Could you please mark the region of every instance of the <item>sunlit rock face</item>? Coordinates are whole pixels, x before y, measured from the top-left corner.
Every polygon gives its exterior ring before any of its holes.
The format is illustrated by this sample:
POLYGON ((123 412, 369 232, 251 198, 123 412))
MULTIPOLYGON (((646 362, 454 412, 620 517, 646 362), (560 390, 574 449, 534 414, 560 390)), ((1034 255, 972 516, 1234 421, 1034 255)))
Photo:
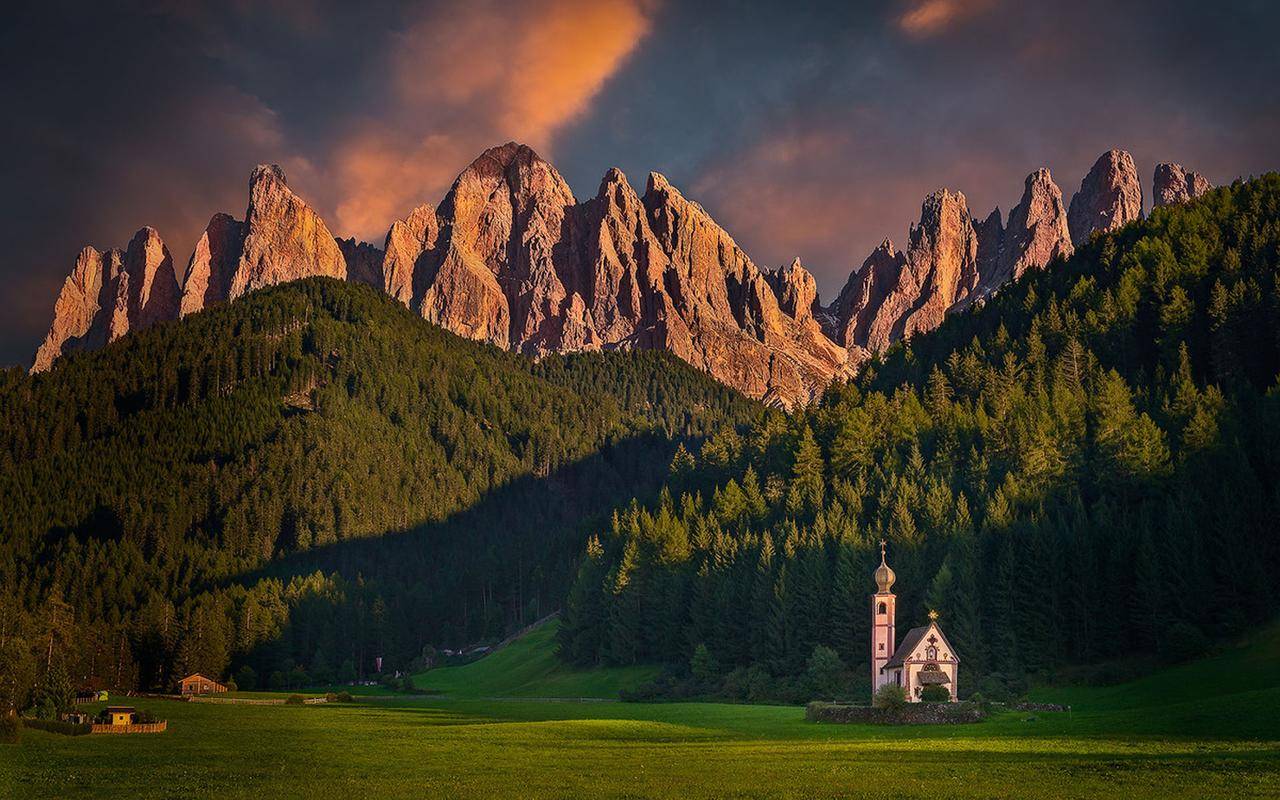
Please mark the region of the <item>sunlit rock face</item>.
POLYGON ((251 290, 301 278, 321 275, 343 279, 348 275, 345 260, 334 237, 319 216, 288 187, 283 170, 275 165, 261 165, 254 169, 250 179, 250 197, 244 228, 245 236, 237 266, 229 284, 228 299, 234 299, 251 290))
POLYGON ((1067 214, 1060 190, 1053 181, 1048 168, 1040 168, 1025 179, 1023 197, 1010 213, 1007 226, 997 235, 991 228, 990 218, 979 226, 979 249, 981 266, 983 294, 990 294, 1009 281, 1018 279, 1029 270, 1043 268, 1056 258, 1070 256, 1074 249, 1070 237, 1067 214))
POLYGON ((1183 203, 1196 199, 1212 189, 1212 184, 1203 176, 1195 172, 1185 169, 1182 165, 1174 163, 1159 163, 1155 169, 1153 179, 1153 203, 1155 207, 1183 203))
POLYGON ((1142 217, 1143 197, 1137 171, 1132 158, 1128 152, 1112 149, 1100 157, 1083 180, 1079 190, 1072 198, 1068 211, 1069 230, 1073 244, 1078 245, 1088 240, 1094 232, 1109 232, 1142 217))
POLYGON ((125 250, 113 249, 102 252, 88 246, 81 251, 58 296, 50 329, 34 356, 32 372, 47 370, 60 355, 69 350, 100 347, 125 335, 163 320, 176 318, 179 312, 180 294, 172 257, 155 228, 145 227, 137 232, 125 250))
MULTIPOLYGON (((1067 208, 1047 168, 1031 173, 1006 223, 998 208, 981 221, 972 219, 964 193, 942 188, 927 197, 901 251, 887 238, 862 261, 830 306, 820 305, 816 281, 798 258, 783 267, 762 271, 705 209, 656 172, 649 175, 641 195, 618 168, 607 170, 594 196, 580 203, 558 171, 529 147, 512 142, 485 151, 461 172, 438 207, 423 203, 391 224, 381 248, 352 238, 336 239, 316 211, 290 189, 280 166, 262 164, 251 173, 245 221, 215 213, 197 243, 179 283, 171 256, 154 229, 143 228, 124 250, 82 250, 57 299, 50 332, 36 354, 33 370, 47 369, 68 348, 100 346, 141 327, 193 313, 265 286, 316 275, 344 279, 380 289, 424 318, 459 335, 534 356, 580 350, 665 349, 752 397, 787 408, 813 401, 832 380, 848 376, 867 359, 904 339, 935 329, 946 316, 981 301, 1014 279, 1072 253, 1073 243, 1141 216, 1142 197, 1131 157, 1116 149, 1100 157, 1067 208)), ((1207 180, 1173 163, 1156 168, 1156 202, 1183 202, 1207 191, 1207 180)))

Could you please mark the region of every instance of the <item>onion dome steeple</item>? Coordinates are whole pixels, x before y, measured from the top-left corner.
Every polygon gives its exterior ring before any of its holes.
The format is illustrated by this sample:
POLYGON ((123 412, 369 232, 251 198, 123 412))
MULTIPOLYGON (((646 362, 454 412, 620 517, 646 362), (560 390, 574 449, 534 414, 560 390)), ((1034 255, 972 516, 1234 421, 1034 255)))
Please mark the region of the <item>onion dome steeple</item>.
POLYGON ((875 571, 874 575, 878 588, 878 593, 889 593, 893 584, 896 580, 896 576, 894 572, 886 563, 886 540, 880 539, 881 559, 881 563, 875 571))

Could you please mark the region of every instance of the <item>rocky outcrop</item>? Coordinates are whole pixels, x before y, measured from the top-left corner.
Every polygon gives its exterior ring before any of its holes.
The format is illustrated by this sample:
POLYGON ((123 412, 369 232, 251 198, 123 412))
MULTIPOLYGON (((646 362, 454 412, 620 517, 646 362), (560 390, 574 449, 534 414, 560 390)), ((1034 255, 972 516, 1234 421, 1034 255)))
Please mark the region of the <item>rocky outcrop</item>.
MULTIPOLYGON (((421 205, 390 226, 382 249, 351 239, 335 239, 319 216, 289 188, 281 168, 266 164, 253 170, 245 222, 215 214, 190 257, 180 293, 171 259, 155 231, 143 228, 125 251, 83 250, 58 299, 53 324, 32 369, 45 369, 68 348, 97 346, 138 328, 189 313, 275 283, 324 274, 378 287, 422 317, 465 337, 532 355, 579 350, 664 348, 744 393, 784 407, 809 402, 830 382, 895 342, 936 328, 946 315, 980 301, 1010 280, 1072 252, 1072 242, 1140 217, 1142 200, 1131 157, 1115 150, 1099 159, 1065 212, 1060 191, 1045 168, 1028 175, 1022 197, 1005 224, 998 208, 980 223, 971 218, 964 194, 943 189, 929 195, 901 253, 886 238, 853 273, 831 307, 819 306, 816 282, 798 259, 775 270, 762 271, 698 203, 688 199, 661 174, 651 173, 641 197, 619 169, 607 171, 594 198, 579 203, 557 170, 527 147, 513 142, 487 150, 460 174, 439 206, 421 205)), ((1174 164, 1156 170, 1159 200, 1203 193, 1207 183, 1174 164)))
POLYGON ((1185 169, 1182 165, 1174 163, 1161 163, 1156 166, 1153 179, 1153 203, 1155 207, 1184 203, 1202 196, 1212 188, 1212 184, 1203 176, 1195 172, 1185 169))
POLYGON ((844 374, 848 354, 824 336, 812 314, 799 319, 784 312, 764 275, 731 238, 697 203, 688 200, 660 174, 651 173, 643 201, 650 229, 667 261, 661 289, 654 297, 659 345, 750 395, 785 406, 806 402, 816 396, 835 375, 844 374))
POLYGON ((382 269, 385 258, 384 251, 369 243, 359 242, 355 238, 340 239, 336 240, 346 265, 348 280, 367 285, 380 290, 386 289, 382 269))
POLYGON ((1009 281, 1016 280, 1029 270, 1042 268, 1058 257, 1069 257, 1073 251, 1067 216, 1060 191, 1045 167, 1030 174, 1025 180, 1023 197, 1010 213, 1007 227, 1000 233, 998 248, 992 257, 993 235, 989 228, 990 218, 979 227, 979 251, 981 255, 982 295, 990 294, 1009 281))
POLYGON ((905 267, 899 274, 899 282, 888 295, 869 327, 867 345, 872 352, 883 352, 893 342, 935 328, 953 306, 968 299, 978 286, 977 255, 977 236, 963 194, 943 189, 932 194, 924 201, 920 222, 910 229, 905 257, 905 267))
POLYGON ((811 273, 803 268, 800 258, 796 257, 791 264, 766 272, 765 277, 774 292, 781 311, 798 320, 813 318, 818 296, 817 284, 811 273))
POLYGON ((136 233, 125 250, 114 249, 102 252, 88 246, 82 250, 55 303, 54 318, 49 331, 34 357, 32 372, 47 370, 57 357, 70 350, 100 347, 129 333, 178 316, 180 294, 172 257, 154 228, 144 227, 136 233))
POLYGON ((571 350, 664 348, 748 394, 789 406, 811 399, 845 365, 846 353, 824 337, 813 315, 817 283, 798 263, 766 276, 698 204, 684 198, 662 175, 653 174, 641 199, 620 170, 610 169, 594 198, 579 204, 558 172, 529 148, 512 143, 486 151, 460 175, 433 217, 420 208, 389 231, 383 273, 422 316, 458 334, 533 355, 571 350), (406 279, 406 265, 412 263, 412 278, 406 279))
POLYGON ((895 254, 891 241, 885 240, 852 276, 827 314, 829 332, 844 346, 877 353, 885 351, 892 343, 935 328, 949 311, 971 299, 979 287, 978 236, 962 193, 942 189, 926 197, 919 222, 910 228, 906 252, 895 254))
POLYGON ((981 222, 974 221, 978 245, 978 270, 982 279, 980 288, 989 292, 993 281, 989 277, 999 272, 1006 234, 1000 209, 997 207, 981 222))
POLYGON ((900 275, 906 264, 905 256, 896 251, 891 240, 885 239, 854 272, 837 298, 826 311, 827 333, 836 342, 848 348, 869 349, 869 334, 871 325, 889 294, 899 283, 900 275))
POLYGON ((196 245, 187 267, 184 280, 180 311, 183 316, 200 310, 216 302, 228 300, 231 282, 240 259, 244 238, 243 224, 227 214, 219 213, 214 215, 196 245))
POLYGON ((1133 160, 1128 152, 1113 149, 1100 157, 1083 180, 1080 189, 1072 198, 1068 212, 1069 231, 1074 246, 1083 243, 1095 232, 1109 232, 1142 217, 1143 202, 1141 186, 1133 160))
POLYGON ((346 263, 335 239, 318 215, 289 189, 283 170, 278 165, 260 165, 253 170, 250 180, 250 199, 244 228, 245 235, 240 258, 229 285, 228 299, 234 299, 251 290, 301 278, 321 275, 346 279, 346 263))
POLYGON ((260 165, 253 170, 249 184, 249 203, 243 223, 222 212, 214 215, 189 260, 181 296, 181 314, 186 315, 200 310, 213 303, 232 300, 253 289, 316 275, 346 278, 348 271, 343 248, 348 247, 357 263, 356 279, 381 287, 381 253, 368 245, 356 245, 353 239, 341 244, 332 235, 323 221, 306 203, 289 189, 283 170, 277 165, 260 165))
POLYGON ((414 209, 405 219, 393 223, 385 239, 383 261, 381 268, 384 290, 407 307, 420 295, 414 284, 415 271, 425 275, 429 272, 435 250, 439 227, 435 209, 427 204, 414 209), (425 261, 421 269, 417 267, 418 260, 425 257, 425 261))

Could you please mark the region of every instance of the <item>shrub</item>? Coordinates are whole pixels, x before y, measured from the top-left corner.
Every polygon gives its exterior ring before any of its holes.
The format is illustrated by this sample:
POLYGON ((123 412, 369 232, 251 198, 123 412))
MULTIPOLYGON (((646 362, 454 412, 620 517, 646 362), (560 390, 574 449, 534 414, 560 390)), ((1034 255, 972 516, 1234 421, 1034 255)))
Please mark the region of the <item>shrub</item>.
POLYGON ((258 688, 258 676, 256 671, 246 664, 237 671, 235 681, 239 688, 245 690, 252 690, 258 688))
POLYGON ((845 666, 836 651, 831 648, 818 644, 813 650, 807 665, 807 674, 818 697, 825 699, 831 699, 838 695, 843 687, 843 674, 845 670, 845 666))
POLYGON ((16 744, 19 740, 22 724, 20 720, 16 715, 10 714, 0 715, 0 743, 16 744))
POLYGON ((92 724, 79 724, 55 720, 32 719, 28 718, 21 722, 21 726, 59 734, 73 736, 86 735, 92 732, 92 724))
POLYGON ((289 705, 300 705, 304 704, 304 698, 300 695, 296 694, 292 694, 287 698, 285 702, 289 705))
POLYGON ((905 690, 897 684, 887 684, 879 688, 873 696, 873 707, 893 711, 897 711, 906 707, 908 701, 905 690))
POLYGON ((701 643, 696 647, 691 659, 690 667, 693 677, 700 682, 710 682, 716 678, 718 671, 718 666, 705 644, 701 643))
POLYGON ((754 664, 748 668, 746 677, 747 689, 747 699, 754 702, 762 701, 770 698, 773 693, 773 679, 767 668, 760 664, 754 664))
POLYGON ((331 692, 325 693, 325 699, 327 703, 333 703, 338 701, 338 694, 331 692))
POLYGON ((152 712, 147 709, 139 709, 135 715, 135 724, 153 724, 159 722, 152 712))
POLYGON ((931 685, 923 688, 920 699, 924 702, 949 702, 951 695, 947 687, 939 685, 931 685))
POLYGON ((352 702, 353 698, 350 692, 343 691, 336 694, 337 701, 347 703, 352 702))

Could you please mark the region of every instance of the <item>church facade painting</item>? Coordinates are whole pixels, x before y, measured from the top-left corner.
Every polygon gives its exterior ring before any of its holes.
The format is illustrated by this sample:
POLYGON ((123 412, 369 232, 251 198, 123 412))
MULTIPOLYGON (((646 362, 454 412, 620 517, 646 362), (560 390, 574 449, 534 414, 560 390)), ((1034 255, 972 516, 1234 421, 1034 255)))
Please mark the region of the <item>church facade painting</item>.
POLYGON ((920 701, 926 686, 941 686, 947 689, 951 702, 957 700, 959 658, 938 623, 938 613, 930 610, 928 624, 908 630, 899 645, 896 633, 896 596, 891 589, 897 577, 886 561, 886 542, 881 540, 881 563, 874 573, 877 589, 871 598, 872 631, 871 642, 872 694, 888 683, 902 686, 909 701, 920 701))

